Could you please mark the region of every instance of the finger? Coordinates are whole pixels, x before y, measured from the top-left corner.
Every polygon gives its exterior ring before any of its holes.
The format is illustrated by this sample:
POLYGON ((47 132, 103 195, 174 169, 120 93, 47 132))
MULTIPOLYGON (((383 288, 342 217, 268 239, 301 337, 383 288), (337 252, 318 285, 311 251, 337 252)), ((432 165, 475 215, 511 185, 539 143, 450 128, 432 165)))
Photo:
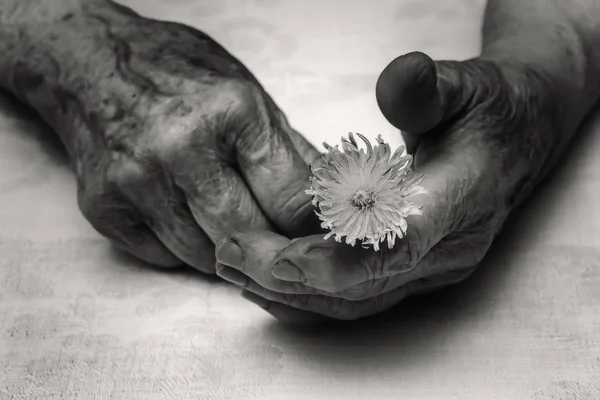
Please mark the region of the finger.
POLYGON ((270 265, 280 251, 290 244, 290 240, 272 231, 238 231, 233 233, 217 245, 215 253, 217 261, 217 274, 224 279, 243 288, 247 286, 249 278, 267 289, 283 293, 321 293, 313 289, 305 287, 299 283, 282 281, 277 279, 272 275, 270 265))
MULTIPOLYGON (((266 231, 247 231, 245 232, 235 232, 216 246, 216 254, 217 261, 216 268, 217 275, 241 288, 247 288, 252 281, 268 290, 284 294, 296 294, 300 295, 313 294, 341 297, 350 300, 358 300, 377 295, 384 291, 393 290, 388 287, 391 280, 382 278, 369 282, 369 290, 364 290, 359 284, 338 293, 333 293, 311 287, 299 269, 293 270, 299 275, 296 282, 277 279, 271 271, 271 265, 279 253, 293 242, 275 233, 266 231)), ((347 260, 340 260, 340 265, 349 265, 358 258, 349 255, 347 260)), ((346 275, 333 269, 339 276, 330 280, 345 279, 346 275)), ((421 272, 425 273, 429 269, 423 268, 421 272)), ((431 253, 426 257, 434 257, 431 253)), ((288 268, 295 268, 293 265, 288 268)))
POLYGON ((284 114, 281 111, 280 114, 282 121, 282 128, 289 137, 298 153, 302 158, 307 165, 314 165, 320 161, 322 153, 302 135, 290 126, 288 121, 284 114))
POLYGON ((280 246, 284 246, 287 239, 278 240, 273 233, 251 232, 253 233, 236 233, 235 239, 225 241, 217 247, 217 274, 246 291, 253 293, 250 299, 281 320, 309 322, 320 321, 311 312, 337 319, 354 319, 382 311, 413 294, 429 291, 461 281, 472 272, 475 260, 467 259, 463 256, 455 257, 453 253, 457 251, 456 246, 444 246, 427 254, 423 261, 428 265, 408 273, 412 275, 411 279, 399 280, 395 282, 385 278, 374 281, 373 285, 382 287, 370 294, 362 292, 361 297, 354 299, 350 297, 332 296, 311 288, 285 282, 273 282, 264 271, 268 261, 280 246), (448 257, 450 263, 464 263, 467 267, 444 270, 441 274, 433 265, 439 265, 440 257, 448 257), (259 245, 270 240, 279 245, 265 246, 259 245), (233 243, 235 247, 228 247, 233 243))
MULTIPOLYGON (((406 272, 362 282, 338 292, 328 292, 308 286, 303 276, 298 278, 299 282, 290 282, 276 279, 271 272, 271 263, 280 251, 293 242, 272 232, 251 231, 247 232, 236 232, 216 247, 217 267, 217 274, 226 280, 242 288, 246 288, 251 280, 268 290, 280 293, 304 295, 309 294, 321 294, 355 301, 377 296, 419 279, 427 279, 448 273, 459 274, 479 263, 485 253, 482 249, 487 248, 491 242, 491 237, 483 232, 444 238, 421 259, 416 267, 406 272)), ((345 273, 339 273, 335 281, 348 280, 345 273)), ((346 266, 358 258, 350 257, 346 266)), ((339 272, 328 265, 322 267, 339 272)), ((348 268, 347 273, 352 274, 354 268, 348 268)), ((296 274, 303 274, 299 269, 296 274)))
POLYGON ((322 235, 314 235, 298 239, 280 253, 273 265, 273 275, 282 280, 294 282, 301 282, 310 287, 332 293, 339 293, 361 283, 391 276, 400 273, 405 273, 415 267, 425 254, 450 232, 456 231, 465 220, 465 215, 477 215, 483 208, 491 206, 489 181, 478 176, 485 170, 486 160, 481 159, 483 152, 466 150, 446 137, 431 147, 433 153, 430 159, 425 159, 416 171, 424 175, 421 184, 429 193, 410 199, 421 204, 423 215, 407 217, 408 228, 405 237, 396 241, 392 249, 384 248, 377 252, 357 246, 353 247, 333 240, 325 240, 322 235))
POLYGON ((184 262, 173 254, 156 236, 152 230, 143 222, 127 228, 119 228, 121 240, 112 241, 116 246, 136 257, 152 265, 169 268, 183 266, 184 262))
POLYGON ((195 221, 183 196, 169 180, 149 168, 123 160, 119 165, 117 175, 113 180, 117 185, 120 191, 134 206, 140 213, 146 223, 164 245, 175 255, 187 264, 205 273, 214 273, 214 246, 208 237, 195 221))
POLYGON ((380 295, 357 301, 351 301, 341 298, 322 295, 297 295, 277 293, 265 288, 250 280, 244 291, 252 294, 245 294, 244 297, 258 305, 276 318, 286 322, 313 323, 324 323, 327 319, 319 319, 319 316, 341 320, 355 320, 386 311, 409 297, 432 292, 447 286, 461 282, 473 272, 474 267, 461 272, 452 271, 430 278, 426 278, 415 280, 380 295))
POLYGON ((430 131, 444 120, 450 119, 468 98, 468 92, 463 84, 463 79, 456 62, 435 62, 425 54, 418 52, 414 52, 399 57, 392 61, 384 70, 378 79, 376 86, 376 98, 383 115, 392 125, 401 130, 408 152, 413 154, 423 133, 430 131))
POLYGON ((323 315, 302 310, 291 307, 281 303, 273 302, 251 292, 244 290, 242 293, 242 297, 256 305, 262 308, 278 320, 286 324, 306 326, 322 325, 331 321, 331 319, 323 315))
POLYGON ((297 150, 295 144, 299 145, 305 157, 311 158, 316 156, 315 150, 297 135, 293 141, 290 137, 294 135, 282 114, 269 99, 265 99, 259 91, 249 91, 253 99, 248 101, 256 106, 248 108, 240 121, 244 121, 244 128, 237 138, 235 146, 237 159, 242 175, 251 188, 255 198, 271 221, 290 237, 300 236, 320 231, 320 224, 314 212, 310 196, 305 193, 309 186, 310 169, 308 165, 297 150))
MULTIPOLYGON (((235 269, 229 267, 218 262, 216 266, 217 275, 243 289, 243 296, 268 311, 271 306, 275 306, 276 317, 286 320, 295 320, 297 313, 301 314, 301 319, 315 320, 314 316, 309 316, 310 313, 300 310, 296 313, 286 313, 286 307, 277 307, 276 304, 288 304, 295 306, 305 301, 311 302, 315 304, 298 307, 301 309, 310 308, 323 310, 321 314, 316 314, 321 318, 331 312, 328 309, 331 306, 321 304, 328 297, 323 295, 299 295, 277 292, 271 289, 266 288, 254 280, 235 269), (272 299, 277 299, 275 303, 270 303, 272 299)), ((342 299, 330 297, 332 303, 331 308, 335 308, 335 304, 342 299)))
MULTIPOLYGON (((361 318, 384 311, 397 304, 410 295, 418 293, 422 289, 426 282, 422 280, 413 281, 404 286, 395 289, 391 291, 378 296, 358 301, 351 301, 337 297, 333 297, 324 295, 301 295, 278 293, 267 289, 250 279, 245 290, 271 302, 285 305, 300 310, 331 318, 343 320, 352 320, 361 318)), ((274 316, 278 318, 279 314, 291 319, 294 315, 286 314, 286 308, 276 307, 274 316)), ((259 304, 268 311, 274 305, 263 303, 259 304)))
POLYGON ((213 159, 214 155, 206 153, 192 154, 196 149, 192 148, 184 151, 182 155, 176 161, 172 162, 173 178, 182 191, 184 195, 194 218, 206 233, 213 243, 217 243, 229 233, 239 229, 259 229, 276 230, 261 209, 259 205, 243 180, 235 170, 221 160, 213 159))
POLYGON ((153 209, 154 213, 149 215, 149 224, 159 238, 170 250, 187 264, 205 273, 212 274, 215 272, 215 267, 214 246, 210 239, 196 223, 184 200, 180 199, 182 201, 177 204, 167 205, 153 209))
POLYGON ((99 216, 88 219, 97 231, 110 240, 112 244, 124 251, 150 264, 162 267, 171 268, 181 266, 185 263, 177 257, 159 240, 151 229, 145 224, 139 220, 131 218, 133 214, 120 209, 120 211, 111 211, 109 215, 99 216))
POLYGON ((162 244, 152 230, 143 222, 140 214, 124 196, 120 195, 116 188, 110 188, 106 190, 88 186, 84 191, 79 192, 78 201, 80 208, 85 217, 98 232, 107 238, 117 247, 150 264, 165 267, 175 267, 180 266, 184 263, 162 244))

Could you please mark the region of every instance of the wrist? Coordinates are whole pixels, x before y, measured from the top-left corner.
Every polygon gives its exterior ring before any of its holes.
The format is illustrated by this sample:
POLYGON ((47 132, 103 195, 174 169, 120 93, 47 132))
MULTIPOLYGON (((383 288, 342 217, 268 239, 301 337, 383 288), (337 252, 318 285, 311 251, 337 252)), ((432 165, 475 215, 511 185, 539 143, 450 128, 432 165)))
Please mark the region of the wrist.
POLYGON ((572 23, 565 19, 560 28, 550 22, 534 24, 526 31, 518 30, 515 34, 508 33, 503 29, 497 28, 498 32, 493 32, 494 25, 484 30, 484 38, 480 58, 498 63, 519 66, 533 84, 542 86, 537 91, 543 91, 545 96, 550 96, 559 107, 564 134, 571 137, 598 99, 600 92, 600 57, 596 57, 593 50, 593 35, 586 35, 572 23))
MULTIPOLYGON (((565 102, 562 88, 552 75, 534 66, 506 58, 492 60, 481 58, 483 62, 492 64, 498 72, 495 83, 489 84, 505 88, 503 112, 501 113, 502 127, 495 146, 504 149, 500 157, 501 163, 495 166, 501 173, 501 182, 498 187, 499 197, 503 199, 502 204, 507 206, 506 212, 509 213, 526 199, 537 185, 557 163, 563 154, 575 130, 574 121, 580 118, 572 112, 571 102, 565 102)), ((491 154, 493 159, 498 154, 491 154)))
POLYGON ((531 159, 522 164, 529 166, 521 173, 522 177, 515 182, 528 182, 524 187, 515 187, 511 195, 516 199, 513 203, 516 207, 550 171, 557 165, 584 119, 598 99, 598 80, 600 76, 599 66, 578 36, 574 34, 560 44, 546 46, 550 51, 541 53, 524 49, 517 44, 511 45, 510 40, 503 43, 501 39, 484 47, 480 58, 504 65, 508 75, 516 77, 512 82, 517 82, 513 87, 520 102, 530 115, 527 122, 529 127, 527 135, 528 139, 521 145, 529 148, 531 159))
MULTIPOLYGON (((68 0, 33 0, 24 2, 19 0, 5 0, 0 15, 0 50, 2 54, 0 61, 0 86, 13 94, 21 101, 35 110, 55 131, 72 159, 81 147, 81 138, 85 133, 81 121, 87 117, 74 104, 84 108, 90 104, 85 88, 92 82, 91 72, 94 55, 107 50, 99 47, 100 41, 94 40, 94 36, 100 37, 103 33, 98 27, 98 21, 93 19, 94 12, 100 17, 117 14, 118 10, 115 4, 107 0, 93 0, 81 3, 68 0)), ((122 18, 110 17, 111 23, 121 22, 122 18)))

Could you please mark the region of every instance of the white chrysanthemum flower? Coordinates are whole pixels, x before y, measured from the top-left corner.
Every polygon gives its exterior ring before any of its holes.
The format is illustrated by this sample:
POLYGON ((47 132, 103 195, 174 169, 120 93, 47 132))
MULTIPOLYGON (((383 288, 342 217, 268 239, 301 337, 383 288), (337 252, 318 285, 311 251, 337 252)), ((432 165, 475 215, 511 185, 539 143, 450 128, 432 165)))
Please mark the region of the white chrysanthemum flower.
POLYGON ((412 171, 412 156, 406 153, 406 146, 400 146, 393 154, 389 145, 383 141, 380 134, 377 138, 377 145, 373 146, 364 136, 357 134, 366 146, 366 150, 359 147, 352 133, 347 138, 342 137, 342 149, 323 143, 327 151, 323 155, 323 163, 317 168, 311 168, 314 176, 310 178, 311 188, 305 192, 313 197, 312 204, 320 210, 317 214, 322 221, 321 227, 331 230, 324 239, 333 237, 340 243, 344 237, 346 243, 354 246, 357 240, 364 246, 372 245, 374 250, 378 251, 380 242, 387 241, 388 247, 392 248, 397 238, 403 238, 408 228, 406 218, 410 215, 422 215, 422 207, 409 201, 412 196, 426 192, 419 184, 423 178, 412 171))

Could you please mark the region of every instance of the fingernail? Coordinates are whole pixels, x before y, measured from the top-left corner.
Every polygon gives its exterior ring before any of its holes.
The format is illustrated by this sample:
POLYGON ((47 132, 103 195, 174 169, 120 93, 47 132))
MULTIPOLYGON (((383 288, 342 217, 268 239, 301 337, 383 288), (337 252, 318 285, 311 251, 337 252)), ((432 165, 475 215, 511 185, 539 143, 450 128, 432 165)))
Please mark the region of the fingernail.
POLYGON ((251 292, 247 291, 243 290, 245 291, 242 291, 242 297, 249 301, 266 310, 270 307, 271 302, 268 300, 251 292))
POLYGON ((298 282, 306 282, 306 279, 302 271, 290 262, 281 260, 274 264, 272 270, 272 274, 277 278, 285 281, 298 282))
POLYGON ((222 265, 218 265, 216 269, 216 274, 225 280, 230 282, 238 286, 245 287, 248 285, 249 281, 248 277, 242 273, 229 267, 222 265))
POLYGON ((244 255, 242 250, 237 244, 232 241, 226 241, 220 244, 216 250, 216 255, 217 261, 223 264, 234 267, 240 267, 243 263, 244 255))

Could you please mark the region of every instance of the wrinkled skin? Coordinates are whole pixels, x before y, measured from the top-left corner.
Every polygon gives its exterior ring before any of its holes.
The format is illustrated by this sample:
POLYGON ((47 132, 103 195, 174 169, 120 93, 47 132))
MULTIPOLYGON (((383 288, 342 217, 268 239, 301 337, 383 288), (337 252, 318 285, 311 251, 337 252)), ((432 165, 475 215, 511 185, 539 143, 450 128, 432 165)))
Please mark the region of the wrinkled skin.
POLYGON ((214 244, 233 230, 254 228, 278 231, 291 236, 312 233, 318 229, 318 221, 304 191, 309 174, 308 165, 319 153, 290 127, 283 114, 249 71, 210 37, 188 26, 144 18, 129 9, 107 0, 74 1, 70 0, 0 0, 0 49, 3 55, 0 61, 0 84, 36 110, 57 131, 66 147, 77 176, 79 206, 84 215, 97 230, 121 248, 150 263, 167 267, 189 264, 204 272, 214 273, 214 244))
POLYGON ((383 113, 397 127, 412 130, 403 133, 409 149, 415 156, 415 170, 425 176, 422 185, 431 193, 418 196, 423 205, 423 216, 410 217, 407 237, 397 241, 391 250, 385 246, 378 252, 323 239, 323 235, 312 235, 291 241, 275 233, 262 231, 237 232, 217 246, 218 274, 244 289, 245 296, 281 320, 295 322, 314 322, 323 318, 356 319, 383 311, 411 295, 426 292, 461 281, 473 272, 485 255, 509 214, 528 196, 531 190, 554 163, 565 146, 561 113, 551 82, 544 77, 520 66, 475 59, 463 62, 433 62, 423 54, 415 53, 394 60, 381 75, 377 87, 378 102, 383 113), (417 105, 406 103, 411 97, 417 105))
POLYGON ((98 231, 129 252, 153 264, 168 266, 188 264, 208 273, 215 271, 214 244, 224 239, 216 250, 218 275, 244 288, 246 297, 264 307, 280 320, 313 321, 321 318, 354 319, 385 310, 406 297, 463 280, 477 267, 509 214, 521 203, 565 148, 566 130, 552 80, 517 65, 476 59, 463 62, 438 62, 435 67, 427 57, 415 54, 395 60, 382 74, 376 89, 381 110, 388 120, 404 132, 410 151, 415 152, 415 169, 426 176, 422 184, 431 194, 422 196, 424 216, 409 218, 408 236, 379 252, 324 240, 304 190, 308 188, 308 165, 320 154, 292 129, 274 103, 246 68, 208 36, 184 25, 150 20, 108 0, 0 0, 0 85, 34 108, 59 134, 68 151, 77 175, 79 204, 85 216, 98 231))

